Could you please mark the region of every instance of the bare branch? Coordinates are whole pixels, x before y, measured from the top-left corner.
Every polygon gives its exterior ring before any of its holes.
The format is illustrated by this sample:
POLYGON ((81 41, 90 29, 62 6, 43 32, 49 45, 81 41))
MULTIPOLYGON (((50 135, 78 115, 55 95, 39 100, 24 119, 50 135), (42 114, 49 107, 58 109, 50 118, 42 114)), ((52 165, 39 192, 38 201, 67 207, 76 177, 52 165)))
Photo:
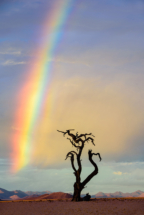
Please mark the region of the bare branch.
POLYGON ((74 152, 77 156, 77 153, 74 151, 72 151, 68 153, 65 160, 69 157, 71 158, 71 163, 72 167, 76 174, 76 172, 77 171, 74 165, 74 154, 73 154, 74 152))
MULTIPOLYGON (((78 155, 75 151, 71 151, 67 153, 69 154, 66 155, 66 157, 70 156, 68 155, 73 153, 77 155, 78 155)), ((65 158, 65 160, 66 160, 66 159, 65 158)))
MULTIPOLYGON (((86 136, 89 135, 95 136, 91 134, 93 133, 88 133, 90 134, 86 133, 86 134, 82 134, 78 136, 77 137, 74 141, 77 143, 79 143, 81 141, 83 143, 86 141, 91 140, 93 144, 94 146, 95 144, 94 143, 94 139, 90 137, 87 138, 86 136), (81 137, 85 137, 85 140, 82 140, 81 137)), ((77 134, 78 134, 78 133, 77 132, 77 134)))
POLYGON ((92 133, 88 133, 90 134, 87 133, 86 134, 82 134, 78 136, 78 138, 83 137, 85 137, 86 140, 86 135, 90 135, 94 137, 96 136, 92 135, 92 133))
POLYGON ((82 182, 82 186, 85 186, 94 176, 98 174, 98 168, 96 163, 92 160, 92 156, 94 155, 98 155, 101 161, 101 157, 99 153, 95 154, 96 153, 92 153, 92 150, 89 150, 88 154, 89 156, 89 160, 95 168, 93 172, 82 182))
POLYGON ((77 135, 75 135, 71 133, 70 134, 70 130, 67 130, 68 135, 72 137, 72 138, 75 143, 79 143, 81 141, 82 142, 84 141, 80 138, 78 138, 78 132, 75 134, 77 135))
POLYGON ((94 137, 96 137, 91 133, 89 134, 94 137))
POLYGON ((91 154, 94 155, 98 155, 101 162, 102 159, 100 155, 100 153, 95 153, 97 154, 93 153, 91 154))
POLYGON ((77 146, 70 138, 66 138, 69 140, 70 140, 70 141, 74 147, 79 148, 81 147, 79 146, 77 146))
MULTIPOLYGON (((92 135, 92 133, 87 133, 79 135, 78 136, 78 132, 75 134, 77 135, 75 135, 69 132, 72 130, 73 130, 75 129, 70 129, 68 130, 64 131, 66 132, 57 130, 59 132, 63 133, 64 136, 67 134, 72 137, 72 138, 75 143, 79 143, 81 141, 83 144, 86 140, 87 141, 91 140, 94 146, 95 144, 94 143, 94 139, 90 137, 86 138, 87 135, 90 135, 94 137, 96 136, 92 135), (85 137, 85 141, 81 139, 81 137, 85 137)), ((71 143, 73 144, 72 141, 71 143)))
POLYGON ((57 130, 59 132, 63 133, 63 136, 65 136, 67 132, 68 131, 65 132, 57 130))
POLYGON ((94 139, 90 137, 88 137, 85 141, 89 142, 87 141, 91 140, 92 144, 95 146, 94 141, 94 139))

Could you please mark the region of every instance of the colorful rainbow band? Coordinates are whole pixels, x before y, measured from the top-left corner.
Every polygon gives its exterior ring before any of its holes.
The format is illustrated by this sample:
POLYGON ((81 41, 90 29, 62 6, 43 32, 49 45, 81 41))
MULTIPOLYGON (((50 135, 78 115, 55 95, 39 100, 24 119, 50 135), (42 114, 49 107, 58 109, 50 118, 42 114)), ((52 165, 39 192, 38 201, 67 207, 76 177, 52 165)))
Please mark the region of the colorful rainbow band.
POLYGON ((53 9, 46 19, 43 29, 42 38, 45 38, 43 42, 39 48, 36 54, 37 60, 32 63, 32 67, 29 69, 28 76, 28 80, 24 84, 18 96, 18 107, 16 111, 15 121, 14 124, 14 128, 17 128, 13 131, 12 144, 12 153, 11 157, 14 164, 12 165, 11 172, 17 172, 25 166, 30 162, 31 152, 33 144, 33 135, 34 129, 41 112, 46 100, 49 102, 49 106, 51 106, 51 102, 49 99, 49 93, 52 80, 51 74, 53 62, 49 60, 54 58, 56 48, 57 48, 63 33, 63 28, 70 13, 72 9, 73 3, 74 5, 74 0, 57 0, 53 6, 53 9))

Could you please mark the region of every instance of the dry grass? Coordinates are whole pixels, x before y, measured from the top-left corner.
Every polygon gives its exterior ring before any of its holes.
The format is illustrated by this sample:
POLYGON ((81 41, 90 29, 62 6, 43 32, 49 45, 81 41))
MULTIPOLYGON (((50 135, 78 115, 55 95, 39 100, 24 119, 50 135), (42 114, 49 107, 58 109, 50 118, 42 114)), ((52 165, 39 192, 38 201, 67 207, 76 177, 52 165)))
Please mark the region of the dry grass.
POLYGON ((73 215, 95 215, 93 214, 102 215, 144 215, 144 198, 111 198, 107 199, 92 199, 91 201, 87 202, 71 202, 71 199, 42 199, 31 201, 33 200, 22 200, 4 201, 0 202, 0 214, 3 215, 68 215, 66 214, 73 215))

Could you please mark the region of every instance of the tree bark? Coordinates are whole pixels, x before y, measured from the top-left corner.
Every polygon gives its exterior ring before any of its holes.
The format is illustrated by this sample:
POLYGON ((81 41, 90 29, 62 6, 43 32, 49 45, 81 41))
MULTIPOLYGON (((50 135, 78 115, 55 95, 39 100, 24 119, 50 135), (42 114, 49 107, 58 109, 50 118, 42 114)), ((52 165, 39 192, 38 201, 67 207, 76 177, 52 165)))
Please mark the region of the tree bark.
POLYGON ((75 202, 80 201, 81 201, 81 196, 80 198, 82 189, 81 187, 81 183, 79 183, 75 182, 74 185, 74 192, 73 196, 72 201, 77 201, 75 202))

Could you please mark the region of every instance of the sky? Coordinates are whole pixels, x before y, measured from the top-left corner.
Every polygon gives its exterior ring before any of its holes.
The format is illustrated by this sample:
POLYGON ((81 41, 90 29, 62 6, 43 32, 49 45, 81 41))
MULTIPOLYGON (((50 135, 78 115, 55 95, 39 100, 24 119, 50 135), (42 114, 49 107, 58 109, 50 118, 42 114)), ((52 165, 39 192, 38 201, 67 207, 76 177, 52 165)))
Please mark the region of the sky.
POLYGON ((144 191, 144 102, 144 39, 144 0, 138 0, 56 0, 52 1, 48 0, 0 0, 0 7, 0 176, 0 186, 5 189, 12 190, 32 191, 73 192, 73 186, 75 179, 70 161, 65 159, 68 152, 74 149, 68 139, 56 130, 64 131, 75 128, 74 133, 92 133, 95 137, 95 147, 90 141, 85 145, 82 155, 82 181, 94 170, 88 159, 88 150, 91 149, 96 153, 100 152, 102 159, 101 163, 98 157, 93 157, 99 168, 99 172, 87 185, 82 193, 113 192, 117 191, 128 192, 139 190, 144 191), (48 41, 52 45, 53 51, 46 55, 44 63, 46 74, 42 83, 44 90, 40 95, 39 102, 34 105, 30 115, 26 114, 29 109, 27 101, 32 101, 39 92, 37 87, 40 82, 40 78, 35 79, 41 57, 43 61, 43 50, 47 48, 48 41), (49 20, 56 21, 57 26, 61 19, 55 19, 54 11, 65 16, 60 27, 55 30, 49 20), (32 123, 27 133, 23 133, 24 127, 23 120, 29 117, 32 123), (27 147, 23 156, 19 150, 23 140, 27 147), (11 170, 20 163, 23 158, 23 163, 17 171, 13 172, 11 170), (60 8, 59 2, 67 6, 60 8), (17 114, 21 120, 17 124, 17 114), (25 143, 26 138, 31 140, 25 143), (31 93, 34 88, 35 95, 31 93), (53 43, 52 38, 57 38, 53 43), (19 134, 22 139, 17 139, 19 134), (14 145, 14 137, 16 137, 16 141, 14 145))

